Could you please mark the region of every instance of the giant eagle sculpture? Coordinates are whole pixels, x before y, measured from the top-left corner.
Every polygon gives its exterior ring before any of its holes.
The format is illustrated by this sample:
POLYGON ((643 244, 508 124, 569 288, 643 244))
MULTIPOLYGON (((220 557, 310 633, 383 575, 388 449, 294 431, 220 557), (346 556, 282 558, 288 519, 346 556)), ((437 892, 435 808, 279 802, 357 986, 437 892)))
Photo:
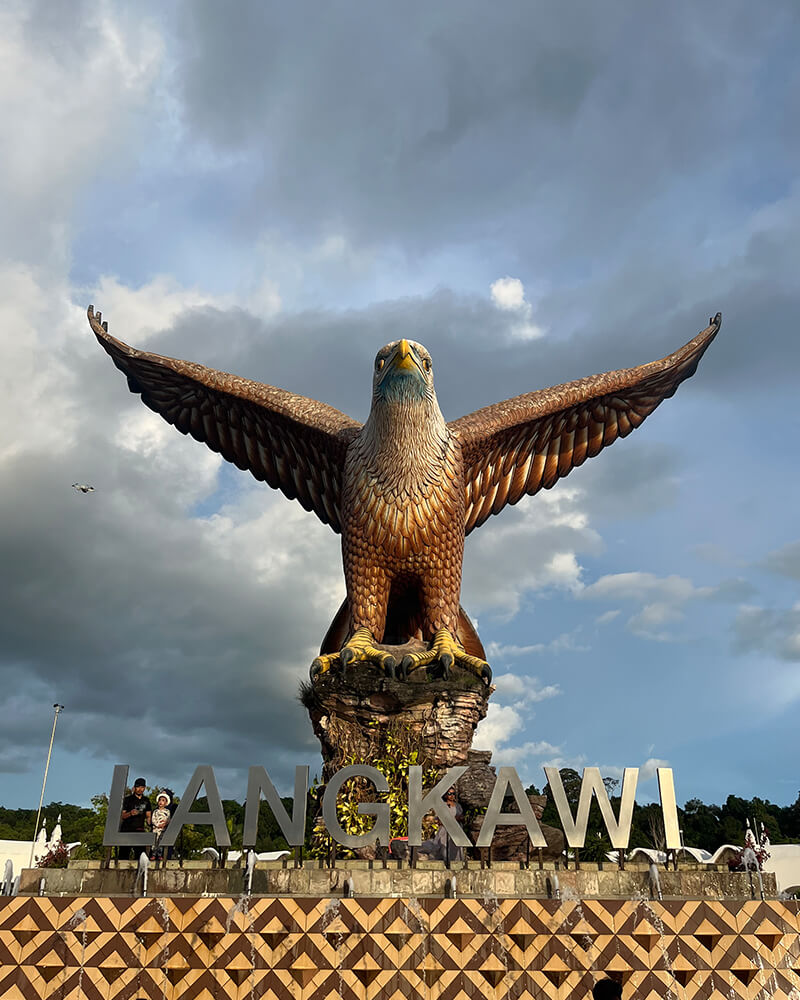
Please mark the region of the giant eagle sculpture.
POLYGON ((446 677, 455 663, 490 682, 491 672, 475 629, 459 603, 465 536, 508 505, 551 486, 618 438, 627 436, 692 373, 722 324, 719 312, 703 331, 670 356, 638 367, 600 374, 496 403, 447 423, 435 397, 432 358, 424 345, 404 339, 385 345, 374 359, 371 412, 363 425, 325 403, 193 363, 136 350, 110 335, 106 321, 89 306, 88 319, 98 340, 144 403, 174 426, 303 505, 341 535, 346 596, 311 667, 312 678, 334 667, 364 660, 400 676, 438 661, 446 677), (422 639, 422 650, 405 654, 399 662, 386 646, 405 644, 422 639))

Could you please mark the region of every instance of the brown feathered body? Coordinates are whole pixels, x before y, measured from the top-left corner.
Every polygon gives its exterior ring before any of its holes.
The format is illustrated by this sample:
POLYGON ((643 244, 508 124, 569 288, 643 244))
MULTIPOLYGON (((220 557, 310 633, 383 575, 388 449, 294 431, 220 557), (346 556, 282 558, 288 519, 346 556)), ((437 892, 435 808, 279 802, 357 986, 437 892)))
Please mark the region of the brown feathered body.
POLYGON ((402 641, 414 635, 428 640, 440 627, 456 632, 464 542, 464 504, 463 463, 459 443, 447 427, 435 397, 422 401, 375 402, 366 425, 348 449, 343 476, 342 509, 342 543, 343 563, 352 624, 369 628, 377 640, 402 641))
POLYGON ((347 596, 322 644, 322 653, 338 651, 357 628, 367 628, 377 642, 401 644, 412 638, 431 640, 438 629, 447 629, 472 655, 484 659, 483 647, 459 602, 465 536, 510 504, 550 487, 603 448, 637 428, 694 370, 722 324, 718 313, 707 328, 670 356, 634 368, 615 371, 536 391, 488 406, 447 424, 435 399, 431 356, 422 344, 404 340, 385 345, 374 360, 372 408, 364 426, 324 403, 192 363, 139 351, 114 338, 89 306, 89 320, 100 343, 127 377, 130 389, 170 423, 301 504, 341 534, 347 596))

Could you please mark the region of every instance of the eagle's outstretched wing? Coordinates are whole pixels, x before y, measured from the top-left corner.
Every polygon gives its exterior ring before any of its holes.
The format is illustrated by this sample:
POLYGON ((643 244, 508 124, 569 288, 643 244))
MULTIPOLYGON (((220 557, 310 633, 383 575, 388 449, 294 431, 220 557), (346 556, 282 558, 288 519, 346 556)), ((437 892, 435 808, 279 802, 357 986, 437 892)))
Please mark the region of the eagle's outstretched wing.
POLYGON ((331 406, 290 392, 191 363, 133 349, 107 333, 107 325, 90 304, 87 315, 93 331, 118 368, 127 376, 130 391, 141 394, 144 403, 183 433, 193 436, 237 466, 301 503, 337 532, 341 532, 341 477, 347 446, 362 426, 331 406))
POLYGON ((464 460, 466 500, 465 524, 466 534, 508 504, 515 504, 524 496, 552 487, 558 480, 618 438, 628 435, 665 399, 673 395, 680 383, 694 373, 700 359, 722 325, 720 312, 705 330, 676 352, 660 360, 631 369, 610 372, 526 394, 480 409, 448 424, 461 441, 464 460))

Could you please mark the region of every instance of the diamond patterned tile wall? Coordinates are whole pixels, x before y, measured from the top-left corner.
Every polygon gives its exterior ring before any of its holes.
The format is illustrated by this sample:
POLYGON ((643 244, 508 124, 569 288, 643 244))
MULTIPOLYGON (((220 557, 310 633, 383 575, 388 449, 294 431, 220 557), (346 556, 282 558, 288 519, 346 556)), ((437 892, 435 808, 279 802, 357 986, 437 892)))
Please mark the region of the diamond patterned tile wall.
POLYGON ((623 981, 623 996, 646 1000, 710 1000, 800 1000, 800 903, 795 901, 601 900, 374 898, 255 897, 249 901, 232 898, 28 897, 0 898, 0 996, 5 1000, 329 1000, 568 1000, 589 997, 594 980, 608 974, 623 981))

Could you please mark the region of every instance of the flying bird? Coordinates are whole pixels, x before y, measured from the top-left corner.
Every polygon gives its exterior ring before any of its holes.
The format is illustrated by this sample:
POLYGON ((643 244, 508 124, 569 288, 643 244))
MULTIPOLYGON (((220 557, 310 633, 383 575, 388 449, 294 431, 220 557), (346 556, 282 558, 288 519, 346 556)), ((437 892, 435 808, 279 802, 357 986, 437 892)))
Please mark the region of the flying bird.
POLYGON ((73 489, 84 494, 95 491, 94 486, 86 484, 73 483, 72 486, 73 489))
POLYGON ((618 438, 627 436, 692 373, 722 324, 719 312, 703 331, 670 356, 633 368, 596 375, 494 404, 447 423, 436 399, 432 358, 424 345, 403 338, 380 349, 374 361, 371 410, 363 425, 325 403, 193 363, 136 350, 110 335, 101 314, 89 306, 88 318, 96 337, 144 403, 183 433, 194 437, 239 467, 300 503, 341 535, 346 596, 311 667, 312 678, 334 667, 364 660, 399 676, 438 661, 447 677, 454 663, 490 682, 491 672, 479 637, 459 602, 465 537, 506 506, 552 485, 618 438), (401 645, 422 639, 423 651, 407 653, 400 661, 385 646, 401 645))

